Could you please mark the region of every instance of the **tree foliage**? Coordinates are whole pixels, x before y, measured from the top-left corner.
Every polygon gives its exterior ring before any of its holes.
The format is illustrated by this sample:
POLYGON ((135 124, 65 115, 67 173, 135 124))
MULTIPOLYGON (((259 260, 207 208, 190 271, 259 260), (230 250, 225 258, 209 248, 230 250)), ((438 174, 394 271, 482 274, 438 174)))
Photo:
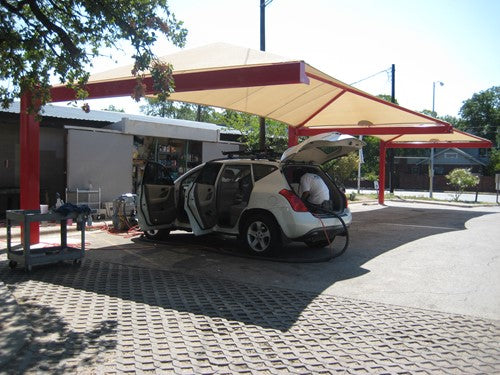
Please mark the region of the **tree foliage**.
POLYGON ((154 43, 162 36, 177 46, 183 46, 187 34, 186 30, 170 11, 166 0, 103 0, 99 1, 73 0, 0 0, 0 91, 0 103, 5 108, 24 91, 31 91, 35 99, 43 105, 49 100, 50 79, 53 77, 75 89, 78 99, 84 99, 87 94, 85 88, 93 58, 100 56, 100 52, 104 47, 119 48, 119 42, 128 41, 133 48, 134 67, 132 73, 138 80, 133 96, 137 99, 143 95, 144 89, 142 82, 143 72, 149 69, 155 79, 155 87, 164 98, 172 89, 172 70, 170 65, 160 62, 154 55, 151 49, 154 43))
POLYGON ((473 188, 479 184, 479 177, 475 176, 471 174, 470 170, 458 168, 454 169, 445 176, 448 181, 448 185, 455 189, 455 192, 453 198, 456 201, 458 201, 460 196, 467 189, 473 188))
POLYGON ((190 120, 194 121, 211 122, 213 123, 217 121, 214 108, 210 107, 204 106, 181 102, 175 102, 166 100, 162 100, 158 98, 146 98, 147 104, 140 107, 141 112, 151 116, 167 117, 169 118, 190 120))
POLYGON ((476 135, 491 140, 497 149, 500 145, 500 86, 495 86, 475 94, 469 99, 464 101, 460 110, 460 114, 463 120, 460 124, 459 128, 476 135))
MULTIPOLYGON (((385 101, 392 102, 392 96, 390 95, 384 94, 380 94, 376 96, 379 98, 385 100, 385 101)), ((394 105, 395 104, 399 105, 399 104, 396 98, 395 99, 394 105)))
POLYGON ((490 154, 490 161, 486 169, 486 174, 491 176, 497 174, 495 173, 500 173, 500 149, 496 148, 498 149, 493 149, 490 154))
POLYGON ((359 159, 358 152, 356 151, 344 156, 337 159, 332 160, 324 164, 323 167, 328 173, 331 176, 336 180, 340 185, 345 187, 347 182, 355 178, 356 172, 358 167, 359 159))
MULTIPOLYGON (((246 144, 247 148, 257 150, 261 147, 259 145, 260 125, 258 116, 231 110, 225 110, 221 113, 216 113, 216 123, 225 125, 242 133, 240 141, 246 144)), ((288 140, 287 131, 288 128, 286 124, 270 119, 266 119, 266 147, 271 149, 276 152, 281 153, 287 149, 288 140)))
POLYGON ((379 163, 379 157, 380 141, 378 138, 370 136, 366 136, 362 138, 366 145, 363 148, 363 157, 364 161, 362 165, 362 169, 361 170, 363 175, 374 173, 378 175, 379 163))
POLYGON ((122 108, 118 108, 114 105, 110 104, 107 108, 103 109, 105 111, 116 112, 125 113, 125 110, 122 108))

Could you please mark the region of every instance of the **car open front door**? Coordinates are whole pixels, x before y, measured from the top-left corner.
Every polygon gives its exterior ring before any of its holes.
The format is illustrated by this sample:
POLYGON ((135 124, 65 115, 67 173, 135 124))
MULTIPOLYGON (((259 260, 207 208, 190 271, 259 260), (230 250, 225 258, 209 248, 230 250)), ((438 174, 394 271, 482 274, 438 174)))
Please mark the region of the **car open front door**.
POLYGON ((145 167, 143 178, 141 184, 141 188, 139 200, 139 208, 148 226, 158 226, 172 223, 176 216, 176 210, 174 196, 174 184, 169 172, 166 167, 158 163, 152 162, 148 162, 145 167))
POLYGON ((188 190, 185 206, 190 222, 192 230, 195 235, 205 234, 210 232, 217 222, 217 211, 215 185, 218 174, 221 168, 221 163, 207 163, 202 169, 194 182, 188 190))

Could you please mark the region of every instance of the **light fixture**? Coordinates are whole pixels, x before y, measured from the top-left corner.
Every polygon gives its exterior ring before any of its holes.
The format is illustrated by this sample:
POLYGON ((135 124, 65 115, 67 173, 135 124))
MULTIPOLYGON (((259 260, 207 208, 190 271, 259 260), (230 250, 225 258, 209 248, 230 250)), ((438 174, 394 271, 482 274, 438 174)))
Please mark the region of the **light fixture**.
POLYGON ((367 120, 361 120, 358 122, 358 126, 365 126, 370 127, 368 126, 373 126, 373 123, 371 121, 367 120))

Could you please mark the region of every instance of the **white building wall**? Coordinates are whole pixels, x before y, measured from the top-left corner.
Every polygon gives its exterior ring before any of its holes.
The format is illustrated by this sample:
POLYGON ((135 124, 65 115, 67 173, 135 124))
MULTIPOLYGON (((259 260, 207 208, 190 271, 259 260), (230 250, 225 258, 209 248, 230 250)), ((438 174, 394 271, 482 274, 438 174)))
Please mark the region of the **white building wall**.
POLYGON ((235 151, 239 150, 239 144, 235 143, 211 142, 203 142, 202 159, 203 163, 214 159, 218 159, 223 158, 222 151, 235 151))
POLYGON ((68 129, 67 186, 68 190, 81 189, 89 189, 90 185, 94 189, 101 188, 101 202, 111 201, 124 193, 130 193, 132 189, 132 151, 133 135, 89 130, 68 129))

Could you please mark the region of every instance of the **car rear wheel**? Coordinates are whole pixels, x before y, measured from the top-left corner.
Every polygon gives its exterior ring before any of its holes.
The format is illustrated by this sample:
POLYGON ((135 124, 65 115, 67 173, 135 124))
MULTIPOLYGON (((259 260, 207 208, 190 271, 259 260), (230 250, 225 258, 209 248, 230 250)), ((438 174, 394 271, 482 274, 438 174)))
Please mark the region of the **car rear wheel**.
POLYGON ((267 215, 251 215, 246 221, 243 227, 242 236, 241 236, 249 252, 255 254, 268 254, 281 248, 281 237, 279 228, 274 219, 267 215))
POLYGON ((165 239, 169 236, 170 230, 164 229, 157 229, 153 230, 150 230, 144 231, 144 236, 145 234, 146 238, 153 240, 161 240, 165 239))

